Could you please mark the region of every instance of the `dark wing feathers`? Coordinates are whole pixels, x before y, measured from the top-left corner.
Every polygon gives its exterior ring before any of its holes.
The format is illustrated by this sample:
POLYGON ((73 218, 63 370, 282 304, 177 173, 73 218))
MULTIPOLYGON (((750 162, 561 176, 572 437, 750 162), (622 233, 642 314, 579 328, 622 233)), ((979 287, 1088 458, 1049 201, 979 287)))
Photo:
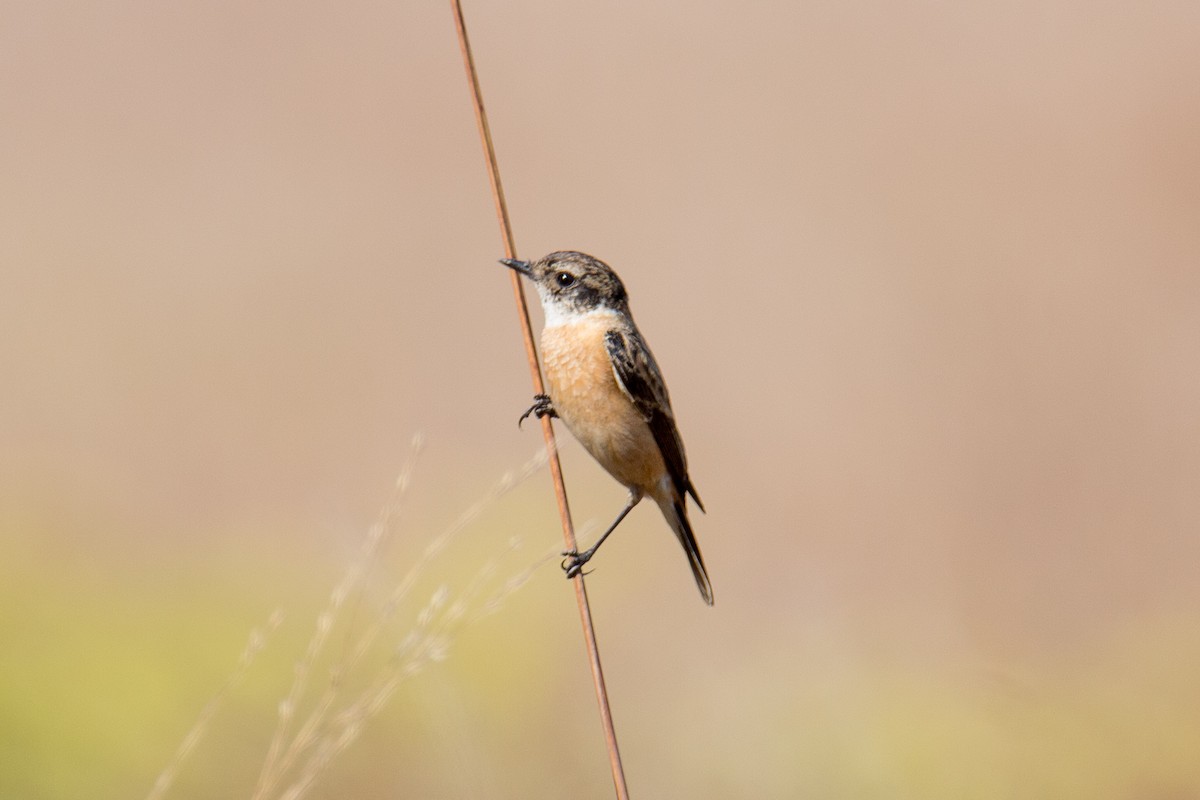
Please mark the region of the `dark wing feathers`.
POLYGON ((667 391, 651 352, 635 328, 630 331, 611 330, 606 333, 605 342, 618 383, 649 425, 680 498, 689 493, 703 512, 704 507, 688 476, 683 444, 674 420, 667 391))
POLYGON ((670 415, 670 405, 666 390, 658 373, 657 366, 648 349, 637 334, 610 329, 604 338, 618 383, 648 423, 656 413, 664 409, 670 415))

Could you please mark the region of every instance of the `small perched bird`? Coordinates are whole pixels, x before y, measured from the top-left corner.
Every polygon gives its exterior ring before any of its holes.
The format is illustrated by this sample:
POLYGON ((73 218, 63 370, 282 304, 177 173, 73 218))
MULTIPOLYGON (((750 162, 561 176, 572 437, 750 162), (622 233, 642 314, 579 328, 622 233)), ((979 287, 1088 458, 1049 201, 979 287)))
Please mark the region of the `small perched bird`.
POLYGON ((631 316, 625 287, 610 266, 584 252, 558 251, 533 262, 502 258, 501 263, 532 279, 544 308, 545 323, 540 342, 549 395, 535 395, 534 404, 521 416, 519 423, 530 415, 559 417, 579 442, 629 493, 628 503, 594 545, 585 551, 565 553, 567 577, 575 577, 630 511, 646 496, 655 500, 686 553, 697 585, 707 605, 713 603, 712 587, 685 509, 688 494, 703 512, 703 505, 688 475, 686 457, 661 372, 631 316))

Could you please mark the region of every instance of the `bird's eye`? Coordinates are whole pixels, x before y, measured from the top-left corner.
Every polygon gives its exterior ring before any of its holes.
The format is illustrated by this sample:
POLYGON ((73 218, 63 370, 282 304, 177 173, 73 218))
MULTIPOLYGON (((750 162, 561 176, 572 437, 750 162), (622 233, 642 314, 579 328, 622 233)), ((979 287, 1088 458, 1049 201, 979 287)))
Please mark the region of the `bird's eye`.
POLYGON ((571 286, 576 282, 576 277, 567 272, 560 272, 554 277, 558 285, 563 288, 567 288, 571 286))

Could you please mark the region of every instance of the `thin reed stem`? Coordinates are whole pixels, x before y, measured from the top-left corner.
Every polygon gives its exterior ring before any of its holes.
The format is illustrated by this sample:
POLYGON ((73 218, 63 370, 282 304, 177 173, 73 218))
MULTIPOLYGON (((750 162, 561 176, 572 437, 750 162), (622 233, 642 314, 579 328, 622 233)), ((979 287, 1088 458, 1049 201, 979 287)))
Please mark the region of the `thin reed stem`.
MULTIPOLYGON (((485 154, 490 183, 507 258, 516 258, 516 249, 493 143, 460 0, 451 0, 459 42, 471 91, 477 124, 485 154)), ((573 581, 596 696, 604 732, 617 800, 628 800, 629 795, 618 745, 585 584, 582 572, 573 581)), ((568 551, 577 551, 577 544, 569 509, 553 427, 549 415, 541 419, 551 475, 561 520, 564 542, 568 551)), ((526 299, 520 275, 510 270, 510 274, 532 382, 535 394, 545 393, 526 299)))

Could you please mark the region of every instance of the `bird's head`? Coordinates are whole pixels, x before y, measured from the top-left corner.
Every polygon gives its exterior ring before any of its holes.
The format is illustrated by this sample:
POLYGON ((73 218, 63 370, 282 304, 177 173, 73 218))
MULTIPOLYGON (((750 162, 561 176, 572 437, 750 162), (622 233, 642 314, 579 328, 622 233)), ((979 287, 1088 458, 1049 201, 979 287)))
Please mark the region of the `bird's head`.
POLYGON ((532 262, 502 258, 501 263, 530 278, 538 291, 547 319, 547 325, 602 309, 628 313, 628 299, 624 285, 614 271, 605 263, 589 255, 574 251, 556 251, 532 262))

